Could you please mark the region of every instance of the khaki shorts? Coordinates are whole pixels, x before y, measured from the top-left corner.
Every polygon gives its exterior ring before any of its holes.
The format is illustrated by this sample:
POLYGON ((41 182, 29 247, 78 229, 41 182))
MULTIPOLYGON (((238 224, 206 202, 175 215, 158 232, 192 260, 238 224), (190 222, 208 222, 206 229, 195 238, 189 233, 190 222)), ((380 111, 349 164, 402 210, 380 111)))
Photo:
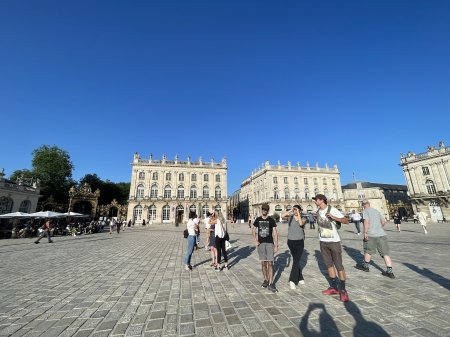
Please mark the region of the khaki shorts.
POLYGON ((273 261, 274 259, 274 244, 272 243, 267 243, 263 242, 265 243, 260 243, 257 248, 259 256, 260 261, 273 261))
POLYGON ((364 253, 366 253, 370 255, 374 255, 378 251, 381 256, 381 257, 388 256, 389 256, 389 248, 387 236, 382 236, 380 237, 369 237, 367 242, 364 242, 363 246, 364 248, 364 253))
POLYGON ((320 241, 320 248, 323 260, 327 268, 334 267, 339 271, 343 271, 344 269, 342 261, 342 249, 341 242, 326 242, 320 241))

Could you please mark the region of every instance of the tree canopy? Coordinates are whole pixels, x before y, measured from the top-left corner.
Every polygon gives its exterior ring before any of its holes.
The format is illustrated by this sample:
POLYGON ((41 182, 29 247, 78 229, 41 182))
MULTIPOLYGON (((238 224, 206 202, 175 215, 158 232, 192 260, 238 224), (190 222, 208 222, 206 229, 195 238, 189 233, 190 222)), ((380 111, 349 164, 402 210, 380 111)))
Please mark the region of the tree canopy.
POLYGON ((116 183, 106 180, 104 181, 95 174, 87 174, 82 178, 80 179, 79 184, 80 186, 85 183, 88 183, 93 191, 99 189, 100 191, 99 204, 104 205, 111 203, 114 198, 119 203, 124 203, 128 200, 130 185, 130 183, 123 183, 125 182, 116 183))

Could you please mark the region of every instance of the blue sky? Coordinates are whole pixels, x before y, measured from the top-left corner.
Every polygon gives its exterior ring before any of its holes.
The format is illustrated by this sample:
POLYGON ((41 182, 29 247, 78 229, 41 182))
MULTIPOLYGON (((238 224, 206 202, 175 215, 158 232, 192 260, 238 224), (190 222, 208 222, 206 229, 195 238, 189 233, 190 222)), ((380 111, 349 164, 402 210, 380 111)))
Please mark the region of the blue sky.
POLYGON ((17 169, 31 168, 31 152, 42 144, 55 145, 69 152, 75 167, 74 178, 78 179, 88 173, 97 173, 101 178, 118 182, 130 180, 132 155, 136 150, 143 157, 173 156, 220 160, 225 155, 228 159, 228 191, 230 195, 254 169, 265 160, 286 162, 339 165, 342 184, 352 182, 354 171, 357 180, 404 184, 403 170, 398 166, 400 153, 425 151, 427 145, 436 145, 442 139, 450 146, 450 1, 180 1, 43 1, 3 1, 0 16, 0 111, 3 145, 0 149, 0 168, 4 167, 8 175, 17 169))

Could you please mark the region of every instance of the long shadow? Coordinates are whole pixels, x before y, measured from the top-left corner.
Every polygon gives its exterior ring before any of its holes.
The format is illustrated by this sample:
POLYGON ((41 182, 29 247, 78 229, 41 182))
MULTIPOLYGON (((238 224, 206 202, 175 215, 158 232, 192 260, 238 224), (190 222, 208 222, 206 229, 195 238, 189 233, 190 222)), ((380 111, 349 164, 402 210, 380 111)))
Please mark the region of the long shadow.
POLYGON ((425 277, 426 277, 433 281, 437 283, 448 290, 450 290, 450 280, 438 274, 437 274, 426 268, 422 268, 422 269, 416 266, 409 263, 403 263, 405 266, 425 277))
POLYGON ((291 256, 289 250, 286 250, 285 252, 277 254, 274 259, 274 273, 273 282, 276 284, 285 268, 290 265, 291 260, 291 256))
POLYGON ((315 250, 314 256, 316 260, 320 271, 327 281, 329 281, 328 278, 328 273, 327 268, 323 261, 321 254, 321 252, 317 250, 315 250))
MULTIPOLYGON (((361 251, 344 245, 343 248, 346 253, 357 263, 362 263, 364 260, 364 256, 361 251)), ((382 272, 383 270, 383 268, 381 267, 373 261, 373 254, 372 257, 370 264, 377 269, 382 272)))
POLYGON ((228 265, 230 268, 239 262, 239 261, 248 257, 252 254, 255 249, 255 246, 251 245, 253 246, 248 246, 242 247, 236 250, 232 249, 228 255, 228 260, 230 261, 228 265))
POLYGON ((299 264, 300 264, 300 267, 302 271, 304 270, 307 264, 309 255, 309 252, 305 249, 303 252, 302 257, 299 264))
POLYGON ((308 337, 321 337, 325 336, 330 337, 340 337, 341 335, 336 324, 335 323, 332 316, 328 312, 324 304, 320 303, 310 303, 307 310, 300 323, 299 328, 303 336, 308 337), (320 331, 310 330, 309 331, 308 324, 309 317, 314 310, 320 310, 319 319, 320 331))
POLYGON ((379 325, 374 322, 367 321, 362 314, 360 310, 354 302, 350 301, 344 303, 344 305, 347 310, 353 317, 356 322, 356 324, 353 330, 353 336, 376 337, 389 337, 390 335, 379 325))

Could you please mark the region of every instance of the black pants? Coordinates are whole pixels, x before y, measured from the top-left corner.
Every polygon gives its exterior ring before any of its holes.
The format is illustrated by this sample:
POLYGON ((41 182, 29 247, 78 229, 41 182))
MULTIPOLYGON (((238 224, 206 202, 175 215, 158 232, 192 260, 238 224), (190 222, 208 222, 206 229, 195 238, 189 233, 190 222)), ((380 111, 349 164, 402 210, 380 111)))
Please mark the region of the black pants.
POLYGON ((304 249, 304 240, 288 240, 288 246, 290 250, 292 257, 292 267, 289 279, 289 281, 291 281, 297 285, 299 281, 304 279, 302 273, 300 262, 304 249))
POLYGON ((220 264, 221 262, 221 257, 223 253, 224 261, 226 263, 228 262, 226 249, 225 246, 225 242, 226 240, 217 236, 216 236, 215 240, 217 252, 217 263, 220 264))

